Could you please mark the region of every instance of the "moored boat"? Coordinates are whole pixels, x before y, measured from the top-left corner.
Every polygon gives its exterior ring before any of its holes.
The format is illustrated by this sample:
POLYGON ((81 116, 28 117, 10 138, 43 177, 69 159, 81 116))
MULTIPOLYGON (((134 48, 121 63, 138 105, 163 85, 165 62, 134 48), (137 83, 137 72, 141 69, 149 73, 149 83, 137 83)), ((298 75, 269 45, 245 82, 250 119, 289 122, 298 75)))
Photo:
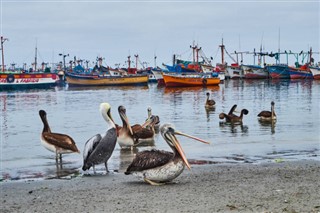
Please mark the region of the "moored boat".
POLYGON ((69 86, 111 86, 132 85, 144 85, 148 83, 148 75, 141 75, 137 74, 131 75, 121 76, 99 75, 90 74, 86 75, 81 75, 69 73, 66 74, 66 79, 69 86))
POLYGON ((320 80, 320 67, 316 67, 310 66, 309 68, 313 76, 313 79, 318 80, 320 80))
POLYGON ((56 81, 59 79, 57 75, 58 74, 52 73, 28 73, 6 72, 1 72, 0 75, 0 90, 13 89, 17 89, 38 88, 48 88, 52 87, 56 85, 56 81))
POLYGON ((239 65, 238 63, 235 63, 231 64, 231 66, 227 66, 227 71, 231 79, 236 79, 243 78, 244 76, 243 71, 239 65))
POLYGON ((268 72, 270 77, 274 79, 290 79, 289 69, 290 69, 288 65, 286 64, 275 64, 273 65, 267 65, 266 68, 268 72))
POLYGON ((311 71, 309 70, 308 65, 304 65, 298 68, 290 67, 289 71, 290 79, 313 79, 313 76, 311 71))
POLYGON ((170 87, 189 86, 210 86, 219 85, 220 81, 220 78, 216 76, 212 76, 211 74, 201 74, 203 73, 195 74, 185 74, 167 73, 162 73, 165 84, 166 87, 170 87))
POLYGON ((244 78, 249 79, 265 79, 269 77, 268 71, 260 66, 256 65, 243 65, 241 66, 243 70, 244 78))

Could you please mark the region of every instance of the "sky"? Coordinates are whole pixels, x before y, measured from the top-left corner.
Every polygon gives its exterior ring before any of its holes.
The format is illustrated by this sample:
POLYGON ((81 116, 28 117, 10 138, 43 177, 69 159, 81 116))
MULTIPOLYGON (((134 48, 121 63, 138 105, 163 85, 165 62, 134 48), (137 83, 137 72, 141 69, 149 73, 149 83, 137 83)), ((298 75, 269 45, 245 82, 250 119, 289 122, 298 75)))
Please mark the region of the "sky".
MULTIPOLYGON (((134 55, 138 54, 140 63, 146 62, 148 66, 159 66, 163 63, 172 64, 173 54, 177 54, 183 60, 192 60, 192 53, 190 45, 196 44, 208 58, 213 57, 212 64, 222 61, 219 49, 222 39, 227 50, 235 60, 234 51, 243 52, 253 52, 254 48, 258 51, 261 45, 264 52, 276 52, 280 49, 295 52, 308 51, 312 46, 313 52, 320 52, 320 0, 297 1, 293 0, 264 0, 260 1, 242 0, 201 0, 197 1, 167 0, 134 1, 126 0, 112 1, 104 0, 96 1, 20 0, 1 0, 0 5, 0 35, 10 40, 4 42, 4 58, 6 66, 14 63, 20 68, 24 62, 30 65, 34 60, 36 46, 38 62, 55 63, 63 60, 59 53, 67 55, 66 62, 75 58, 95 62, 97 57, 104 57, 104 65, 114 67, 118 64, 126 68, 126 58, 130 55, 132 61, 136 61, 134 55), (156 62, 154 56, 158 57, 156 62)), ((254 58, 252 54, 244 54, 243 63, 248 64, 254 64, 254 58)), ((275 63, 275 58, 266 57, 266 63, 275 63)), ((295 57, 291 55, 288 58, 291 65, 295 62, 295 57)), ((224 57, 229 64, 234 62, 228 55, 224 57)), ((313 54, 316 62, 320 61, 320 54, 313 54)), ((281 62, 286 64, 286 56, 281 56, 281 62)))

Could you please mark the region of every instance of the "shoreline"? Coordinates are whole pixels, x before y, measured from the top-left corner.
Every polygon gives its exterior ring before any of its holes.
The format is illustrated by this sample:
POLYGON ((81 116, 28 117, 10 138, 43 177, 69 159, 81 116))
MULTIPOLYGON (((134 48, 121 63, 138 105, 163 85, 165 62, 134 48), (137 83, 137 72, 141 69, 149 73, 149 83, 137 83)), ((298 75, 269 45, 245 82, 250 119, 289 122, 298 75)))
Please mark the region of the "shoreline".
POLYGON ((30 181, 13 181, 0 183, 1 212, 140 212, 260 212, 320 212, 320 161, 304 160, 300 161, 287 161, 279 163, 247 164, 229 164, 193 165, 191 171, 185 169, 183 173, 171 183, 161 186, 150 186, 135 176, 112 172, 106 175, 82 176, 70 179, 57 179, 30 181))

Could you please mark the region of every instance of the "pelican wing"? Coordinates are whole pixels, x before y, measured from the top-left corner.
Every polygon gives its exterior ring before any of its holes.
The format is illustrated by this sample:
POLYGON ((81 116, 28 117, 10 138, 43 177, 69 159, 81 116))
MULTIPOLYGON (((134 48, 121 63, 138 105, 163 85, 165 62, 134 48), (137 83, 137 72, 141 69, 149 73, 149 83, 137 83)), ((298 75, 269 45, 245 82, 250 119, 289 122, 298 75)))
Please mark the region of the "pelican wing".
POLYGON ((125 174, 129 174, 132 172, 145 170, 150 169, 161 166, 169 162, 174 156, 175 155, 171 152, 156 150, 146 150, 148 151, 139 152, 134 159, 127 169, 125 173, 125 174))
POLYGON ((55 146, 57 146, 64 149, 72 150, 75 145, 75 143, 73 139, 69 136, 64 134, 56 133, 47 132, 43 132, 42 135, 45 140, 49 143, 55 146))
POLYGON ((262 111, 257 115, 260 117, 271 117, 272 115, 273 114, 269 111, 262 111))
POLYGON ((86 161, 91 154, 95 149, 100 142, 102 137, 100 136, 102 135, 98 134, 94 136, 89 139, 85 144, 83 155, 84 161, 86 161))
POLYGON ((142 128, 138 131, 134 132, 133 136, 135 136, 133 137, 140 139, 138 138, 144 139, 153 137, 154 134, 152 130, 148 128, 142 128))

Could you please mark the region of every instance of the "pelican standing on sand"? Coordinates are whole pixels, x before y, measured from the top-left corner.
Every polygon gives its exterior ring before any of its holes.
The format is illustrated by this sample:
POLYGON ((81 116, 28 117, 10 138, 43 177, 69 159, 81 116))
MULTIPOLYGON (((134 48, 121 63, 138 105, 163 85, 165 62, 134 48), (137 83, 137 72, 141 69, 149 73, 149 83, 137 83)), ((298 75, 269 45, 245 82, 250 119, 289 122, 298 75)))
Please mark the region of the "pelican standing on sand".
POLYGON ((262 111, 256 116, 258 116, 260 120, 265 121, 273 121, 277 119, 276 116, 274 108, 275 103, 272 100, 271 105, 271 111, 262 111))
POLYGON ((216 104, 214 100, 212 99, 210 99, 210 93, 208 92, 206 93, 207 99, 206 98, 205 108, 207 109, 211 109, 215 108, 215 104, 216 104))
POLYGON ((160 130, 162 136, 167 143, 170 147, 174 153, 170 152, 161 150, 149 150, 137 153, 131 164, 130 164, 125 173, 127 175, 132 174, 143 178, 145 182, 146 182, 152 185, 161 185, 171 181, 180 175, 184 169, 186 165, 189 170, 191 168, 185 155, 180 144, 175 135, 180 135, 188 137, 199 141, 208 144, 210 143, 203 140, 180 132, 175 130, 173 126, 169 124, 164 124, 160 130))
POLYGON ((98 134, 89 139, 85 144, 83 155, 83 159, 84 159, 82 168, 84 171, 89 170, 92 166, 95 174, 96 173, 95 169, 95 165, 103 163, 105 164, 106 172, 109 172, 108 168, 107 163, 113 152, 116 144, 117 138, 117 131, 113 120, 111 114, 111 107, 109 103, 100 103, 100 111, 103 117, 107 123, 108 127, 105 134, 103 135, 98 134))
POLYGON ((75 152, 80 153, 73 139, 69 136, 64 134, 56 133, 51 132, 51 130, 47 119, 47 115, 45 111, 40 109, 39 114, 44 126, 40 137, 41 143, 45 148, 52 152, 56 153, 56 160, 60 159, 61 162, 62 158, 62 154, 73 153, 75 152))
POLYGON ((228 114, 222 113, 219 114, 219 118, 222 119, 226 119, 226 122, 236 123, 237 122, 242 122, 243 116, 244 115, 246 115, 250 112, 246 109, 242 109, 240 115, 241 116, 238 116, 232 113, 236 110, 237 105, 233 105, 233 106, 230 110, 228 114))

